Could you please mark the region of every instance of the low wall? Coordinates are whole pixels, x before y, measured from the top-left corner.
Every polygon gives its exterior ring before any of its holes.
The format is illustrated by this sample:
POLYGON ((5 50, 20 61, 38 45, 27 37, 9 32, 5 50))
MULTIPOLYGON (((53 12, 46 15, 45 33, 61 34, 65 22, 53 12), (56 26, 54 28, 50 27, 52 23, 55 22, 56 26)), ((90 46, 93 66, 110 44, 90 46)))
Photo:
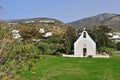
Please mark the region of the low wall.
POLYGON ((93 58, 109 58, 111 57, 107 54, 105 55, 94 55, 93 58))
POLYGON ((81 57, 83 56, 73 55, 66 55, 64 54, 61 56, 66 57, 81 57))
MULTIPOLYGON (((93 55, 93 58, 109 58, 111 57, 107 54, 105 55, 93 55)), ((66 57, 82 57, 84 56, 74 55, 66 55, 64 54, 61 56, 66 57)), ((86 55, 86 57, 87 57, 87 56, 86 55)))

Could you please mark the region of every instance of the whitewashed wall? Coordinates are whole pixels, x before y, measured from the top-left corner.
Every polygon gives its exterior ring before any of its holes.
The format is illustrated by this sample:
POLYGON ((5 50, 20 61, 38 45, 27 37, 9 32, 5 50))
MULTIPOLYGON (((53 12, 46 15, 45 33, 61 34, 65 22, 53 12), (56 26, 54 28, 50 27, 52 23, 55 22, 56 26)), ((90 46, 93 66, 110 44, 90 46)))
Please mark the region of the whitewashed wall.
POLYGON ((91 38, 88 34, 87 32, 88 31, 83 31, 81 35, 78 39, 74 44, 74 55, 83 57, 83 48, 87 48, 87 51, 86 56, 91 55, 96 55, 96 44, 91 38), (86 38, 83 38, 83 33, 85 32, 86 34, 86 38))

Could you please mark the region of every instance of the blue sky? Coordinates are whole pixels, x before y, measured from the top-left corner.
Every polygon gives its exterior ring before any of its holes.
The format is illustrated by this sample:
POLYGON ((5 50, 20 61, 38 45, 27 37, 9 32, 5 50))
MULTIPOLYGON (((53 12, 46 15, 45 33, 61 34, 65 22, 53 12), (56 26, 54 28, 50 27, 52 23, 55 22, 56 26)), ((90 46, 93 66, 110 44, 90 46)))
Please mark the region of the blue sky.
POLYGON ((2 13, 2 18, 5 19, 16 19, 29 18, 42 17, 46 17, 58 19, 64 22, 69 22, 73 21, 87 17, 97 15, 95 14, 108 13, 113 13, 120 14, 120 0, 0 0, 0 6, 4 7, 3 8, 2 13))

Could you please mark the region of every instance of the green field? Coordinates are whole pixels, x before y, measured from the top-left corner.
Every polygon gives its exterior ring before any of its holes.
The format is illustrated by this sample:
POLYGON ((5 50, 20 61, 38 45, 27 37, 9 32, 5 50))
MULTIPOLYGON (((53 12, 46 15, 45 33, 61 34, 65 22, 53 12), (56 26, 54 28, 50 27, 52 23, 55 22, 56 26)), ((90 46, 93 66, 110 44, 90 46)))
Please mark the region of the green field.
POLYGON ((120 80, 120 57, 107 59, 101 58, 67 58, 55 56, 44 56, 44 58, 43 60, 36 63, 33 68, 31 72, 27 70, 27 68, 26 67, 23 71, 22 69, 21 77, 25 79, 32 80, 120 80))

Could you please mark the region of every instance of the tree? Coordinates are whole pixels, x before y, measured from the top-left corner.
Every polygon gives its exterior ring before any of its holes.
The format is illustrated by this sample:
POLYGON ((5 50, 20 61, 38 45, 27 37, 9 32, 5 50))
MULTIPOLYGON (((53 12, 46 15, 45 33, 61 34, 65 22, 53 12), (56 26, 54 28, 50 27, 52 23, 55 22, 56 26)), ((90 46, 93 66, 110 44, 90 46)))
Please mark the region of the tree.
POLYGON ((65 51, 67 55, 68 53, 69 55, 70 51, 71 53, 74 48, 74 43, 77 38, 77 29, 74 28, 69 26, 68 28, 67 26, 67 30, 65 34, 65 42, 64 40, 65 47, 65 51))
POLYGON ((95 26, 94 25, 93 30, 89 31, 90 35, 95 42, 96 42, 97 50, 100 51, 102 50, 100 50, 101 48, 99 47, 103 46, 112 48, 116 48, 116 46, 112 41, 108 39, 107 32, 108 34, 111 30, 109 27, 100 25, 101 26, 95 26))
MULTIPOLYGON (((6 77, 10 79, 12 78, 13 79, 17 76, 15 75, 19 75, 18 73, 23 66, 25 64, 30 61, 30 62, 34 63, 34 62, 36 55, 40 54, 39 53, 38 49, 32 44, 25 43, 18 39, 19 40, 13 40, 9 37, 11 36, 9 30, 3 29, 1 30, 0 31, 0 45, 1 43, 0 48, 0 79, 4 79, 2 78, 6 77)), ((30 66, 29 66, 30 68, 32 67, 30 66)), ((29 65, 31 65, 30 63, 29 65)))
POLYGON ((118 42, 117 45, 117 50, 120 50, 120 42, 118 42))
POLYGON ((35 43, 35 45, 37 48, 41 53, 42 54, 44 55, 45 54, 50 52, 50 48, 48 47, 51 46, 47 43, 43 42, 37 42, 39 43, 35 43))
POLYGON ((37 36, 38 32, 39 31, 35 29, 37 28, 31 27, 24 27, 26 28, 22 28, 20 32, 20 33, 22 36, 24 40, 29 40, 37 36))

